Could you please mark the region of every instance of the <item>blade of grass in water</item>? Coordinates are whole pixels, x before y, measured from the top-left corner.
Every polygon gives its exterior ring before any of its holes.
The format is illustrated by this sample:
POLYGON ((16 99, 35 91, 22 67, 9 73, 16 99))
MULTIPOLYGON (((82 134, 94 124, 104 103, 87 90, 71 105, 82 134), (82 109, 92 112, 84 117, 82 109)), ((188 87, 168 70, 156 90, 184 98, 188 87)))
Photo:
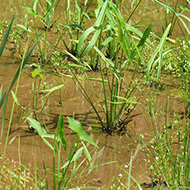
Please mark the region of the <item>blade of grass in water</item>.
POLYGON ((77 52, 78 56, 83 57, 90 51, 97 40, 101 31, 101 25, 103 24, 106 13, 106 9, 108 5, 108 1, 106 0, 103 5, 98 17, 94 25, 94 26, 91 27, 84 32, 79 40, 77 47, 77 52), (91 40, 83 52, 82 51, 82 45, 83 45, 85 40, 86 40, 90 33, 94 32, 95 30, 95 32, 91 40))
POLYGON ((189 35, 190 33, 189 29, 187 25, 183 20, 181 17, 185 18, 188 22, 190 22, 190 18, 182 14, 176 12, 172 7, 165 3, 159 0, 154 0, 165 7, 174 13, 176 16, 182 23, 184 27, 188 33, 189 35))
POLYGON ((2 42, 0 48, 0 58, 2 54, 5 46, 8 39, 9 34, 13 23, 13 21, 15 17, 15 15, 14 15, 8 28, 2 42))
POLYGON ((157 73, 157 82, 158 80, 160 75, 161 69, 162 63, 163 65, 162 54, 163 48, 167 37, 171 27, 171 23, 166 29, 163 35, 157 48, 154 53, 150 59, 148 63, 146 74, 148 75, 146 77, 147 81, 150 74, 150 71, 151 67, 154 67, 154 61, 156 57, 156 56, 159 52, 159 65, 157 73))
POLYGON ((4 102, 5 101, 4 108, 3 113, 2 124, 1 131, 0 142, 1 142, 3 134, 4 128, 5 115, 7 107, 8 97, 9 93, 11 90, 16 81, 25 65, 27 62, 30 56, 36 45, 38 41, 38 39, 26 55, 24 59, 18 69, 16 73, 8 90, 6 88, 6 90, 0 100, 0 108, 1 108, 4 102), (6 101, 5 99, 5 98, 6 98, 6 101))

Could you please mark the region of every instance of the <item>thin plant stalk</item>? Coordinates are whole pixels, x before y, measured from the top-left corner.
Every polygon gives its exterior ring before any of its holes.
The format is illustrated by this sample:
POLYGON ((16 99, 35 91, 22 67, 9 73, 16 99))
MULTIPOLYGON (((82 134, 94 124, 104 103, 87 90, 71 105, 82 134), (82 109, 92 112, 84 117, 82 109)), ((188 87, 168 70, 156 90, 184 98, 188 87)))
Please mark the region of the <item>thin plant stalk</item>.
MULTIPOLYGON (((8 126, 6 138, 5 142, 4 149, 3 153, 2 158, 4 161, 7 146, 8 142, 9 132, 10 134, 12 120, 14 112, 15 100, 13 100, 13 102, 11 112, 8 126)), ((15 95, 17 95, 19 83, 20 81, 20 77, 23 65, 24 65, 24 60, 23 58, 21 64, 18 77, 15 91, 15 95)), ((28 42, 24 53, 24 57, 25 57, 27 48, 28 46, 28 42)), ((1 167, 2 169, 2 165, 1 163, 1 167)))

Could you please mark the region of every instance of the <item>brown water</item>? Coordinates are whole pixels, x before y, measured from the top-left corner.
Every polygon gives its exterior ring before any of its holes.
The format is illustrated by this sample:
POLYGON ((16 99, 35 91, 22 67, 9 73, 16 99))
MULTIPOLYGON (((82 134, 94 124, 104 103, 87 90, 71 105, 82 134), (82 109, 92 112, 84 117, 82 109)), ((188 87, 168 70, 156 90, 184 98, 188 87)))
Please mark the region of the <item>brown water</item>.
MULTIPOLYGON (((65 134, 67 139, 70 138, 71 142, 74 137, 72 131, 68 129, 66 116, 75 116, 75 118, 83 121, 85 129, 98 145, 100 149, 95 149, 91 146, 89 146, 94 163, 98 164, 113 161, 117 161, 119 162, 109 165, 100 167, 94 170, 80 179, 79 184, 84 183, 90 180, 92 185, 98 186, 102 189, 107 188, 110 184, 113 177, 117 179, 120 174, 124 174, 123 169, 128 169, 130 160, 132 154, 136 154, 133 158, 132 176, 140 183, 150 183, 148 166, 150 165, 146 161, 147 151, 139 141, 140 133, 145 136, 145 141, 148 142, 153 139, 150 134, 150 130, 145 121, 140 110, 137 107, 132 114, 135 115, 132 120, 127 126, 128 133, 126 133, 121 136, 116 134, 110 135, 101 132, 101 126, 93 119, 94 115, 91 111, 89 104, 84 99, 78 89, 70 78, 64 77, 60 77, 61 81, 66 85, 62 89, 62 107, 59 103, 59 92, 54 92, 51 96, 45 109, 40 119, 41 124, 46 124, 50 132, 54 132, 56 127, 57 121, 59 114, 63 114, 65 118, 65 134), (91 125, 92 130, 88 131, 91 125)), ((32 113, 31 109, 32 105, 32 86, 33 80, 30 76, 31 74, 31 70, 26 68, 22 73, 17 97, 23 107, 28 106, 28 112, 25 116, 19 109, 18 115, 15 108, 13 120, 11 127, 11 132, 9 136, 9 143, 6 152, 6 156, 10 159, 19 160, 19 154, 21 157, 21 162, 26 165, 29 163, 33 169, 36 161, 41 169, 42 163, 40 150, 41 138, 35 133, 30 133, 27 124, 24 119, 32 113), (18 146, 20 146, 20 150, 18 150, 18 146)), ((2 64, 0 72, 0 82, 6 87, 10 82, 18 66, 17 64, 2 64), (6 75, 7 70, 9 70, 9 75, 6 75)), ((174 100, 171 95, 169 102, 169 113, 168 121, 173 120, 173 112, 183 112, 183 103, 180 98, 174 100)), ((45 144, 42 144, 46 167, 53 168, 52 152, 45 144)), ((56 77, 57 76, 44 74, 43 82, 45 82, 51 87, 58 85, 56 77)), ((12 105, 12 99, 10 96, 6 118, 5 129, 5 135, 12 105)), ((149 118, 144 108, 146 104, 146 96, 143 96, 140 101, 142 103, 141 107, 146 117, 149 118)), ((164 102, 166 93, 163 93, 162 96, 158 96, 158 105, 164 102)), ((3 151, 5 136, 0 147, 1 152, 3 151)), ((84 81, 84 87, 90 92, 89 86, 84 81)), ((39 104, 39 110, 43 101, 44 103, 44 99, 40 99, 39 104)), ((164 125, 164 118, 160 120, 160 126, 164 125)), ((128 178, 126 176, 122 181, 126 183, 128 178)), ((91 93, 91 98, 95 101, 97 100, 91 93)), ((101 99, 101 86, 99 89, 99 95, 101 99)), ((98 75, 98 73, 93 73, 94 77, 98 75)), ((0 119, 2 119, 2 109, 0 115, 0 119)), ((101 85, 97 82, 97 86, 101 85)), ((50 177, 49 178, 51 181, 51 176, 49 172, 50 177)), ((79 182, 75 181, 76 185, 79 182)), ((42 94, 40 98, 44 96, 42 94)), ((130 72, 128 74, 129 77, 130 72)))
MULTIPOLYGON (((110 135, 101 132, 101 127, 98 122, 88 103, 70 78, 66 77, 60 77, 61 81, 66 85, 62 89, 62 107, 59 103, 60 99, 59 91, 53 93, 50 98, 46 107, 40 119, 41 123, 46 125, 51 132, 55 132, 58 116, 63 113, 65 120, 65 132, 67 139, 73 140, 74 135, 67 125, 67 116, 73 116, 77 119, 80 119, 86 130, 91 136, 100 148, 99 150, 89 146, 93 158, 93 162, 97 164, 104 163, 111 161, 119 161, 116 163, 99 167, 83 177, 79 182, 75 182, 75 184, 90 181, 94 185, 98 186, 102 189, 106 188, 110 185, 113 177, 117 179, 120 174, 124 174, 123 169, 128 169, 130 160, 132 154, 136 154, 133 159, 132 175, 139 183, 150 182, 148 166, 150 165, 146 161, 147 152, 139 141, 140 134, 144 134, 146 142, 152 140, 149 129, 144 119, 140 110, 136 107, 133 113, 134 117, 127 127, 128 132, 120 136, 116 134, 110 135), (89 126, 93 129, 89 132, 89 126)), ((30 164, 32 168, 35 168, 36 160, 40 168, 42 168, 42 164, 40 148, 41 140, 39 136, 35 133, 30 133, 25 118, 32 114, 32 83, 34 82, 31 76, 32 68, 26 68, 23 72, 20 80, 18 93, 17 97, 23 107, 28 106, 25 116, 21 110, 17 112, 15 107, 13 121, 11 127, 11 132, 9 136, 9 143, 6 152, 6 157, 19 161, 19 155, 21 155, 21 162, 24 164, 30 164)), ((10 83, 18 67, 19 59, 9 57, 10 51, 5 51, 0 61, 0 84, 4 84, 4 90, 10 83)), ((24 12, 20 5, 30 5, 31 1, 9 1, 8 7, 6 1, 1 1, 1 12, 6 13, 0 15, 0 20, 10 20, 16 9, 17 16, 24 17, 24 12)), ((156 12, 153 13, 151 1, 144 1, 144 5, 141 5, 142 9, 134 16, 130 22, 134 23, 148 15, 157 20, 156 12)), ((184 109, 181 97, 176 98, 176 94, 171 94, 169 101, 169 113, 168 121, 173 120, 173 112, 177 112, 181 113, 184 109)), ((46 145, 42 143, 45 162, 47 167, 52 168, 52 151, 46 145)), ((58 84, 56 76, 44 74, 44 78, 42 82, 46 82, 50 88, 58 84)), ((164 102, 167 94, 173 90, 178 90, 174 87, 166 87, 165 91, 157 97, 158 105, 164 102)), ((12 106, 12 99, 11 96, 9 98, 5 124, 5 134, 7 127, 12 106)), ((145 109, 147 95, 145 89, 144 95, 140 100, 142 109, 148 119, 145 109)), ((100 98, 103 99, 102 86, 97 82, 92 83, 97 90, 100 98)), ((83 85, 89 93, 91 98, 96 102, 96 99, 88 84, 84 81, 83 85)), ((131 10, 126 3, 123 9, 124 15, 129 15, 131 10)), ((64 3, 56 11, 56 15, 64 14, 64 3)), ((4 149, 5 135, 0 145, 0 154, 4 149)), ((40 94, 39 109, 44 101, 43 95, 40 94)), ((160 120, 160 126, 164 125, 164 118, 160 120)), ((97 77, 99 73, 91 73, 93 77, 97 77)), ((122 181, 127 184, 127 175, 122 181)), ((0 120, 2 120, 2 108, 0 111, 0 120)), ((176 28, 175 32, 177 36, 179 32, 176 28)), ((154 25, 160 31, 160 26, 154 25)), ((168 83, 175 82, 168 79, 168 83)), ((132 77, 129 71, 127 76, 132 77)), ((50 37, 49 40, 52 41, 55 39, 50 37)))
MULTIPOLYGON (((153 24, 153 31, 155 31, 159 34, 163 33, 161 25, 160 20, 161 17, 164 27, 166 26, 165 19, 166 21, 165 11, 164 7, 159 4, 158 3, 158 8, 160 12, 160 19, 158 14, 155 5, 152 1, 148 0, 143 0, 145 1, 142 1, 139 7, 129 21, 130 24, 134 24, 140 22, 138 21, 143 21, 141 25, 146 26, 151 23, 153 24)), ((10 0, 8 4, 7 1, 3 0, 1 2, 0 10, 2 14, 0 16, 0 20, 3 21, 10 21, 15 12, 18 19, 19 20, 15 23, 24 24, 25 20, 26 11, 22 8, 22 6, 26 6, 30 7, 31 5, 31 1, 29 0, 20 0, 18 1, 10 0)), ((60 23, 65 22, 65 1, 60 1, 59 5, 55 11, 54 14, 53 18, 56 19, 61 15, 62 15, 58 21, 60 23)), ((123 5, 122 10, 122 14, 127 20, 131 13, 135 5, 136 4, 130 5, 134 1, 130 0, 126 0, 122 1, 123 5)), ((179 37, 182 35, 179 27, 177 23, 176 22, 175 27, 172 36, 174 38, 179 37)), ((88 11, 92 14, 94 9, 97 5, 96 1, 94 1, 88 11)), ((189 7, 189 6, 185 0, 179 0, 178 3, 184 7, 189 7)), ((168 16, 168 23, 170 23, 172 19, 173 15, 172 13, 168 11, 167 18, 168 16)), ((176 1, 168 1, 167 3, 173 7, 175 7, 176 1)), ((37 7, 37 12, 43 15, 44 15, 42 8, 37 7)), ((33 25, 32 17, 29 17, 29 21, 28 19, 29 24, 33 25)), ((74 4, 71 0, 71 7, 73 11, 74 9, 74 4)), ((188 18, 190 13, 189 12, 188 14, 186 10, 185 14, 188 18)), ((80 0, 79 3, 84 4, 84 0, 80 0)), ((188 28, 189 24, 186 19, 182 19, 187 23, 188 28)), ((90 25, 93 21, 93 18, 91 22, 90 20, 90 25)), ((182 10, 180 13, 184 13, 182 10)), ((182 28, 182 23, 181 26, 182 28)))

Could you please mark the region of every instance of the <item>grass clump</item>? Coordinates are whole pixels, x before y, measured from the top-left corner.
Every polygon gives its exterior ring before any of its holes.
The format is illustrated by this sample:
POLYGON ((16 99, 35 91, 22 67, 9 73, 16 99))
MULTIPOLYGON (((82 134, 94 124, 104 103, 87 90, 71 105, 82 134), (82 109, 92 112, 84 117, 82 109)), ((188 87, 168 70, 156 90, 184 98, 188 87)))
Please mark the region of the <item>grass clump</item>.
POLYGON ((182 122, 182 116, 174 112, 174 120, 168 122, 168 99, 165 107, 165 112, 163 112, 163 103, 160 107, 156 103, 156 97, 153 92, 151 95, 152 98, 147 102, 147 109, 151 122, 148 122, 147 118, 145 118, 149 127, 152 137, 151 143, 146 143, 141 139, 145 147, 148 152, 147 159, 151 164, 149 168, 151 174, 150 176, 151 180, 151 184, 142 184, 146 187, 151 187, 151 189, 157 188, 180 189, 188 189, 190 186, 189 174, 190 168, 190 153, 189 155, 190 148, 189 144, 190 136, 189 125, 190 127, 189 119, 190 118, 186 117, 184 122, 182 122))

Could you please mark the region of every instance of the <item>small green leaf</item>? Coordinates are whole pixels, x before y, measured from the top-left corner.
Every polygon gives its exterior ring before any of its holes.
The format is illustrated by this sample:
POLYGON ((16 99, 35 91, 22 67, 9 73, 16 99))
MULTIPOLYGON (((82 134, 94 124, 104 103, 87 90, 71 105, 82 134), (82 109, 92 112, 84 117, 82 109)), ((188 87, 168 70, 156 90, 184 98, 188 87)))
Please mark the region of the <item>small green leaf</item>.
POLYGON ((84 130, 82 124, 74 119, 75 118, 68 117, 69 126, 72 130, 76 132, 78 136, 81 140, 84 140, 88 142, 98 148, 97 144, 90 138, 84 130))
POLYGON ((57 90, 63 87, 65 85, 63 84, 61 85, 59 85, 54 87, 50 89, 43 90, 40 92, 48 92, 44 97, 48 96, 49 95, 56 90, 57 90))
POLYGON ((40 76, 43 81, 43 75, 41 74, 40 73, 39 69, 35 69, 32 73, 32 78, 35 78, 36 76, 40 76))
POLYGON ((28 32, 31 32, 31 30, 27 27, 23 25, 19 24, 17 24, 17 26, 23 29, 28 32))
POLYGON ((61 168, 62 169, 69 165, 71 162, 76 162, 78 160, 82 153, 84 149, 84 147, 80 147, 82 148, 79 148, 72 158, 72 159, 67 161, 61 168))
POLYGON ((31 126, 32 127, 36 130, 38 134, 43 140, 45 144, 53 150, 54 150, 53 146, 45 139, 45 137, 48 138, 54 139, 55 137, 55 135, 50 133, 46 132, 45 128, 37 121, 35 119, 27 118, 28 119, 31 126))
POLYGON ((37 121, 35 119, 27 118, 28 119, 30 124, 38 133, 42 138, 46 133, 47 133, 44 127, 37 121))
POLYGON ((86 156, 90 163, 91 163, 92 159, 90 154, 85 144, 82 142, 84 148, 84 152, 86 156))
POLYGON ((22 8, 24 8, 27 12, 28 13, 33 15, 34 16, 41 18, 43 18, 43 16, 37 13, 30 7, 22 6, 22 8))
POLYGON ((14 100, 18 107, 19 105, 20 107, 20 104, 14 92, 11 90, 12 96, 14 100))
POLYGON ((143 35, 137 46, 138 48, 144 45, 149 35, 151 30, 152 24, 150 24, 147 28, 143 34, 143 35))
POLYGON ((61 114, 58 121, 56 134, 58 143, 59 142, 59 140, 66 151, 66 140, 64 134, 64 122, 63 115, 61 114))
POLYGON ((81 31, 83 31, 83 28, 80 26, 76 24, 72 24, 68 25, 69 24, 64 24, 60 23, 59 25, 60 25, 64 26, 68 28, 77 29, 81 31))

